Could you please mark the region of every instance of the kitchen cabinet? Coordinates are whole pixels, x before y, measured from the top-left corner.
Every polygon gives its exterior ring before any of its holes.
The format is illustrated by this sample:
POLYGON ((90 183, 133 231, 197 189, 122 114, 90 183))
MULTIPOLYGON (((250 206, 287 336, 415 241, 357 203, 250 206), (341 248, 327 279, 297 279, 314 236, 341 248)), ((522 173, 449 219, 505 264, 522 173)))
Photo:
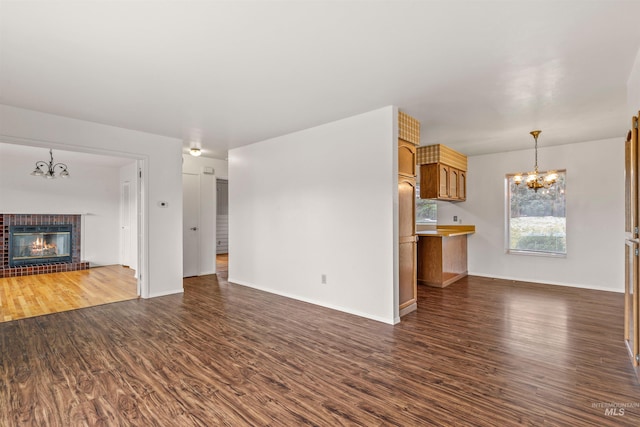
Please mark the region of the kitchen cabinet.
POLYGON ((632 129, 628 132, 625 144, 625 287, 624 310, 624 338, 631 361, 637 375, 640 379, 640 291, 639 286, 640 267, 639 256, 640 242, 638 230, 639 190, 638 171, 640 163, 640 150, 639 131, 638 127, 640 112, 638 112, 638 117, 632 117, 632 129))
POLYGON ((417 252, 415 228, 415 179, 403 178, 399 183, 398 189, 399 205, 399 307, 401 316, 416 309, 417 305, 417 267, 416 262, 417 252))
POLYGON ((435 230, 418 232, 418 257, 417 280, 418 284, 436 287, 445 287, 467 275, 467 236, 475 232, 475 226, 452 226, 438 226, 435 230))
POLYGON ((415 119, 399 111, 398 122, 399 131, 398 140, 398 245, 399 272, 398 285, 399 315, 403 316, 417 309, 417 242, 415 224, 416 178, 416 153, 419 142, 419 122, 415 119))
POLYGON ((416 178, 416 147, 413 143, 399 139, 398 142, 398 174, 403 177, 416 178))
POLYGON ((638 356, 640 354, 639 329, 640 325, 638 291, 639 282, 638 281, 638 253, 639 243, 627 239, 625 247, 625 311, 624 315, 625 321, 625 326, 624 331, 626 344, 633 366, 637 368, 639 363, 638 356))
POLYGON ((454 201, 464 201, 466 198, 466 171, 441 163, 432 163, 430 164, 424 164, 420 165, 420 198, 427 199, 436 199, 454 201))
POLYGON ((466 171, 459 170, 458 181, 458 200, 462 201, 466 200, 466 171))

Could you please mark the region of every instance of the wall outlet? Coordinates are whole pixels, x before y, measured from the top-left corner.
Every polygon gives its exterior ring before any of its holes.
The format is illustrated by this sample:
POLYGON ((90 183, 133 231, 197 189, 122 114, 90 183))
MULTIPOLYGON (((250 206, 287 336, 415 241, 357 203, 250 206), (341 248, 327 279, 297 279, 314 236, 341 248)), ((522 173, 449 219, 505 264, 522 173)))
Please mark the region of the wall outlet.
POLYGON ((456 222, 458 222, 458 216, 456 215, 453 216, 453 221, 456 222))
POLYGON ((327 282, 327 278, 326 274, 322 274, 321 277, 321 284, 326 284, 327 282))

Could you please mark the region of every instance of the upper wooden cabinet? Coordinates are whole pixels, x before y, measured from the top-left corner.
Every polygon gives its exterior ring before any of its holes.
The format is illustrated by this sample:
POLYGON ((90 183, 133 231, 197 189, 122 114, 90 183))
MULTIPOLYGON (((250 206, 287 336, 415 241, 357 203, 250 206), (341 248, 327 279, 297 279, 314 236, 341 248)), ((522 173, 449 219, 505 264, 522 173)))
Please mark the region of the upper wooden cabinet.
POLYGON ((416 146, 412 143, 399 139, 398 142, 398 174, 405 177, 416 177, 416 146))
POLYGON ((418 147, 416 155, 416 161, 420 168, 420 198, 437 199, 455 201, 462 201, 466 200, 466 188, 467 158, 466 156, 438 143, 437 145, 418 147))
POLYGON ((455 201, 462 201, 466 199, 466 171, 461 170, 441 163, 433 163, 420 165, 420 198, 427 199, 435 199, 455 201))

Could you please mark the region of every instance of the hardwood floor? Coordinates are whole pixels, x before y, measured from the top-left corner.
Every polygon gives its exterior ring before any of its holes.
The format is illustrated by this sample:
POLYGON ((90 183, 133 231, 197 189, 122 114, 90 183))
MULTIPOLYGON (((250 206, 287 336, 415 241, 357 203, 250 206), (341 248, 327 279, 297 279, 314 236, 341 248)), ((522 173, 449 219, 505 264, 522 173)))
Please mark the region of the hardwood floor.
POLYGON ((467 277, 444 289, 419 286, 418 311, 405 316, 400 325, 392 326, 228 283, 221 272, 219 281, 214 275, 185 279, 185 294, 127 301, 0 324, 0 426, 134 425, 139 426, 344 425, 469 426, 552 425, 575 426, 640 425, 640 392, 623 343, 623 294, 467 277), (606 411, 613 404, 617 412, 606 411))
POLYGON ((0 322, 8 321, 81 308, 108 303, 137 298, 137 282, 133 275, 133 270, 116 265, 93 268, 86 270, 7 278, 0 278, 0 322))

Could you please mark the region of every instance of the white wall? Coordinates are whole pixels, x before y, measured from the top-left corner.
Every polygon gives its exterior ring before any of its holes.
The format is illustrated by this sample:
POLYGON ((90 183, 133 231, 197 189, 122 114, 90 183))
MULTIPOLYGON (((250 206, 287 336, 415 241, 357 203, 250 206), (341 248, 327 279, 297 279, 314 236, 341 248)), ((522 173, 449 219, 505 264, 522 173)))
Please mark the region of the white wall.
POLYGON ((629 120, 633 116, 637 116, 640 109, 640 49, 639 49, 636 56, 634 64, 627 83, 627 97, 629 109, 629 120))
POLYGON ((212 274, 216 274, 216 265, 215 261, 216 255, 216 178, 227 178, 228 172, 227 161, 203 157, 195 157, 188 155, 183 155, 183 164, 182 168, 183 174, 193 174, 199 176, 200 184, 200 216, 199 235, 200 248, 199 275, 212 274), (203 174, 204 167, 210 167, 214 169, 214 175, 203 174))
POLYGON ((64 151, 54 151, 54 161, 68 164, 71 178, 50 180, 30 175, 36 161, 41 160, 49 161, 48 149, 32 147, 20 147, 19 153, 5 144, 0 144, 0 213, 59 214, 83 214, 82 247, 83 261, 89 261, 92 266, 117 264, 119 260, 119 168, 69 162, 65 160, 64 151))
POLYGON ((33 146, 48 147, 143 159, 143 170, 142 186, 144 191, 143 208, 143 248, 144 258, 140 270, 141 276, 141 293, 144 298, 182 292, 182 200, 181 169, 182 141, 176 139, 37 112, 8 106, 0 105, 0 141, 33 146), (161 200, 167 202, 167 207, 163 208, 158 205, 161 200))
POLYGON ((624 287, 624 147, 626 133, 619 138, 579 143, 539 149, 539 163, 542 169, 566 169, 567 233, 567 257, 561 258, 505 254, 505 174, 530 170, 534 159, 534 150, 528 150, 469 157, 467 202, 458 203, 438 203, 438 223, 451 224, 453 215, 460 216, 464 224, 476 224, 476 234, 470 236, 468 242, 468 266, 470 274, 476 275, 622 292, 624 287))
POLYGON ((394 265, 397 232, 394 227, 397 192, 397 134, 396 125, 397 110, 391 106, 367 113, 229 151, 229 281, 389 323, 397 322, 397 269, 394 265), (327 274, 327 284, 321 284, 321 274, 327 274))

